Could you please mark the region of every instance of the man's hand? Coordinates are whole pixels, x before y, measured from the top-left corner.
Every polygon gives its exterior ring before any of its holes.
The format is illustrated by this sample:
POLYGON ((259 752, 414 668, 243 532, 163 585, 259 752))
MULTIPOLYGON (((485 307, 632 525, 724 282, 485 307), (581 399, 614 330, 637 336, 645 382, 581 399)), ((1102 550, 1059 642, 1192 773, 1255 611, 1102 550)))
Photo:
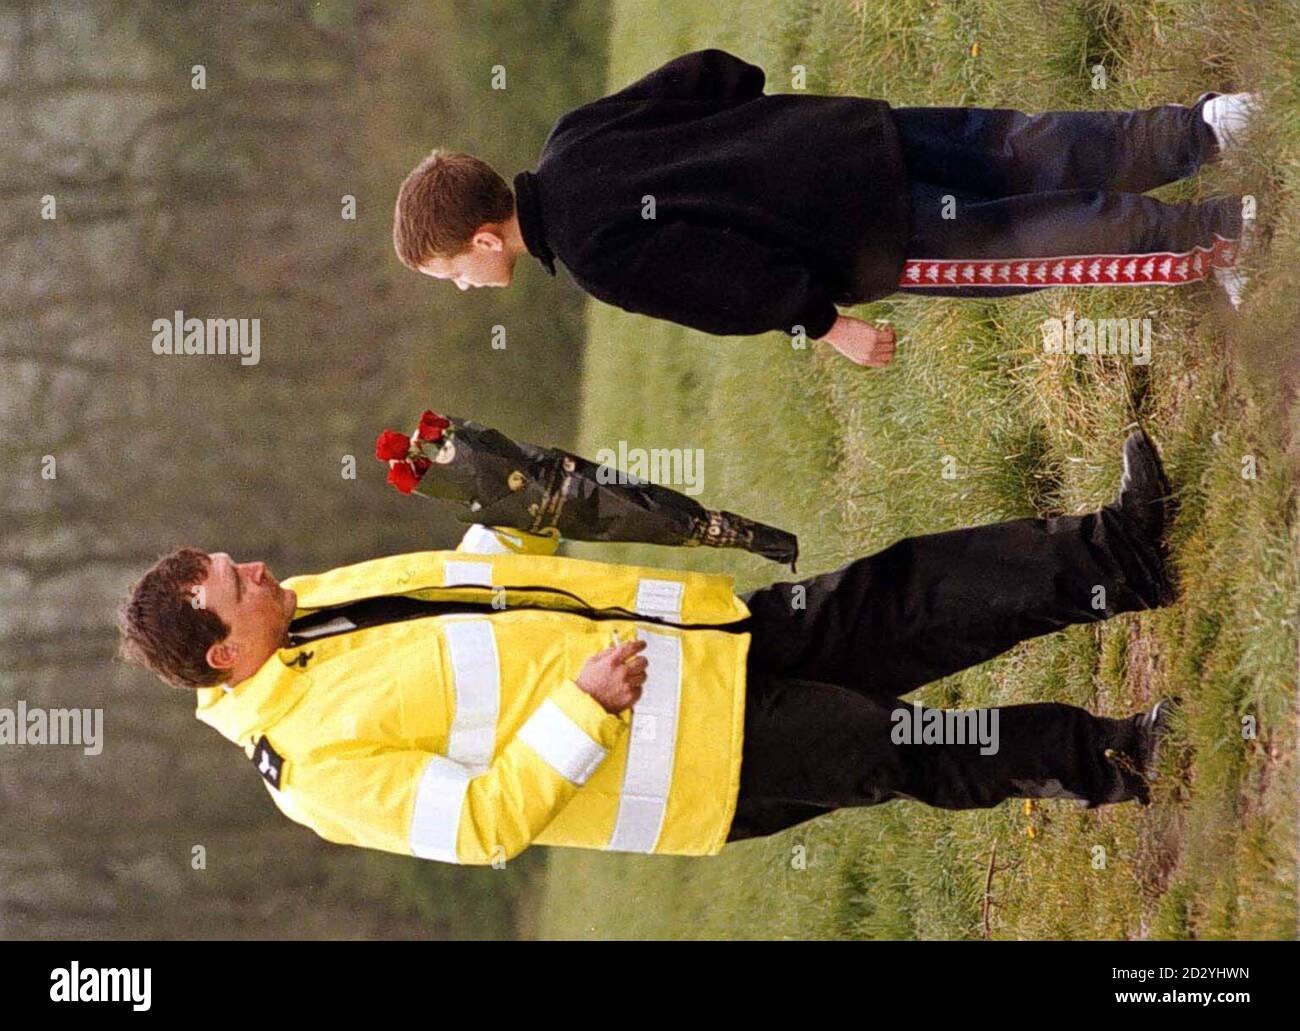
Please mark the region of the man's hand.
POLYGON ((860 365, 879 367, 886 365, 893 359, 896 345, 894 328, 888 325, 878 329, 863 321, 849 316, 840 315, 823 339, 828 342, 841 354, 860 365))
POLYGON ((646 648, 645 640, 634 640, 623 644, 609 647, 588 659, 576 680, 579 687, 598 701, 608 712, 616 714, 631 706, 640 698, 646 679, 647 659, 638 654, 646 648))

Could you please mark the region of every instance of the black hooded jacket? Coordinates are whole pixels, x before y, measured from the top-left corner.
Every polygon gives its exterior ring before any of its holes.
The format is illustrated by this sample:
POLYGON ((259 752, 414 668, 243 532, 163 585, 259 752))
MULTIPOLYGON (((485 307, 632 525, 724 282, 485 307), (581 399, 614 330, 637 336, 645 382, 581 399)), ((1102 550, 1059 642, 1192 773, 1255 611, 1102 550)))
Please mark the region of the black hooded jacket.
POLYGON ((625 89, 563 115, 549 135, 535 171, 520 173, 513 182, 524 244, 553 273, 557 256, 582 288, 602 302, 721 335, 803 331, 814 340, 826 334, 836 317, 835 303, 862 303, 894 292, 903 266, 911 216, 904 159, 889 104, 865 98, 763 93, 764 71, 721 50, 707 49, 676 58, 625 89))

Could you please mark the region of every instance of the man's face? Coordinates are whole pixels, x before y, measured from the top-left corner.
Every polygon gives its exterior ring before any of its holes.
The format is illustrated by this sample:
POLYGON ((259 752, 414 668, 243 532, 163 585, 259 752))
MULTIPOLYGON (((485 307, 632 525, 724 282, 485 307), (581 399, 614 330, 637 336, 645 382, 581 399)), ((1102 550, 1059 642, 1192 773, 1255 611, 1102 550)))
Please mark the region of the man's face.
POLYGON ((420 271, 434 278, 451 281, 461 290, 485 286, 505 287, 511 284, 515 259, 508 253, 502 236, 492 228, 484 227, 477 231, 466 249, 453 258, 433 257, 420 266, 420 271))
POLYGON ((207 655, 209 664, 216 668, 230 671, 232 681, 241 680, 255 672, 282 644, 297 605, 297 597, 293 591, 282 588, 263 562, 236 563, 227 553, 210 553, 207 576, 201 583, 204 605, 231 628, 227 637, 210 648, 207 655))

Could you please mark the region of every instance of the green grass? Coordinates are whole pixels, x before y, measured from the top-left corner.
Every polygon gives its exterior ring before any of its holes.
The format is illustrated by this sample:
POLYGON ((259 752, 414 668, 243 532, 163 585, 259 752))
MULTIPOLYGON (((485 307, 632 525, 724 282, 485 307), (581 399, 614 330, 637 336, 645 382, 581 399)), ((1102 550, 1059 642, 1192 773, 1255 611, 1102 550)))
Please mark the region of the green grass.
MULTIPOLYGON (((1296 936, 1296 901, 1296 464, 1284 395, 1294 388, 1300 317, 1294 274, 1300 258, 1300 58, 1291 43, 1296 6, 1205 4, 1187 1, 1044 3, 1039 0, 806 4, 717 0, 614 7, 608 84, 619 87, 667 58, 700 46, 721 46, 765 67, 771 92, 787 91, 791 65, 806 65, 809 91, 879 96, 899 105, 1013 106, 1026 111, 1189 103, 1204 89, 1261 88, 1270 100, 1269 126, 1245 161, 1212 167, 1155 195, 1180 200, 1233 190, 1257 195, 1261 222, 1275 231, 1248 308, 1235 326, 1213 316, 1209 290, 1054 291, 996 302, 889 299, 856 312, 894 320, 903 343, 887 370, 862 370, 815 344, 796 351, 784 337, 713 338, 595 304, 589 306, 581 451, 616 445, 705 449, 705 500, 798 531, 803 545, 800 573, 818 572, 907 535, 1025 515, 1083 511, 1111 498, 1124 426, 1140 416, 1156 436, 1182 501, 1174 542, 1185 591, 1181 605, 1046 637, 914 695, 929 704, 985 705, 1055 698, 1120 716, 1167 692, 1188 700, 1150 810, 1124 805, 1085 813, 1062 801, 953 814, 906 802, 834 814, 774 837, 730 845, 719 857, 687 859, 551 850, 536 932, 543 937, 1227 938, 1296 936), (1080 317, 1151 317, 1155 360, 1145 368, 1119 358, 1045 355, 1038 326, 1072 307, 1080 317), (1107 89, 1092 90, 1092 68, 1106 68, 1107 89), (1242 739, 1242 717, 1258 721, 1258 738, 1242 739), (941 476, 945 455, 956 461, 956 478, 941 476)), ((734 571, 741 589, 773 579, 776 569, 749 557, 648 548, 585 549, 592 557, 734 571)))

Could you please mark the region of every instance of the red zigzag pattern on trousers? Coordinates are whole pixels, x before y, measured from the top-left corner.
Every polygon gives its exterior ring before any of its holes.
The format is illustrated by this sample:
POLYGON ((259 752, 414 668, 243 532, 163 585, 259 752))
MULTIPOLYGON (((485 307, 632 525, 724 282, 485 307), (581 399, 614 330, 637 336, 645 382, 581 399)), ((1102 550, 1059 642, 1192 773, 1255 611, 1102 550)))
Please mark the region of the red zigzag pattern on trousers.
POLYGON ((1206 278, 1213 268, 1226 268, 1235 265, 1239 241, 1216 236, 1213 247, 1196 247, 1191 251, 1175 253, 1080 255, 1045 258, 953 259, 908 259, 898 282, 900 287, 988 286, 992 287, 1113 286, 1177 285, 1206 278))

